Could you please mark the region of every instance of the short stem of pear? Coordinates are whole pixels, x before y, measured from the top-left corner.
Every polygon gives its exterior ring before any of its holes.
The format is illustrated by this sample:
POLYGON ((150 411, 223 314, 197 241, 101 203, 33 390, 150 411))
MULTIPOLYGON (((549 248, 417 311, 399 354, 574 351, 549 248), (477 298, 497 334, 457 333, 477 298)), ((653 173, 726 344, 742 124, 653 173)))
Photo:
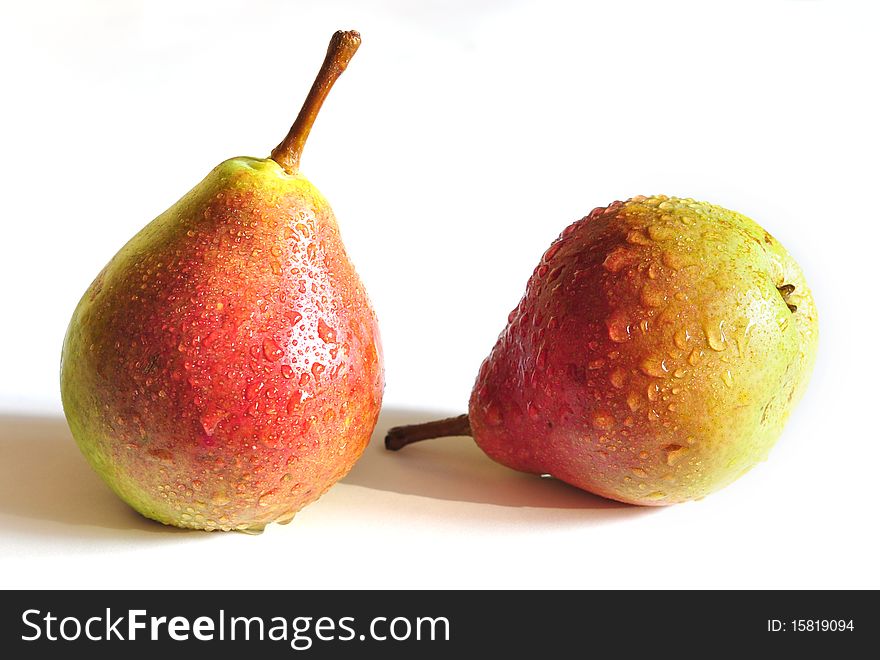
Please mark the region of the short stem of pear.
POLYGON ((394 427, 389 430, 385 439, 386 449, 396 451, 412 443, 423 440, 451 436, 472 436, 468 415, 464 414, 455 417, 418 424, 394 427))
POLYGON ((298 172, 302 153, 311 129, 323 103, 336 81, 345 69, 360 45, 361 41, 359 33, 355 31, 337 31, 331 39, 325 59, 305 101, 294 123, 285 138, 271 153, 271 159, 275 161, 290 175, 298 172))

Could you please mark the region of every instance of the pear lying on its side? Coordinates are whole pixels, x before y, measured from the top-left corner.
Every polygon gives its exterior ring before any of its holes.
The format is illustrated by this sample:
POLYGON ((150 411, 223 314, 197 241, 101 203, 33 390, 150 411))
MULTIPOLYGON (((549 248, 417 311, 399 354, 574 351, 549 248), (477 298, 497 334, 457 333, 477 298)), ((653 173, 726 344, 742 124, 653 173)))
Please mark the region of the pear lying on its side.
POLYGON ((357 32, 340 32, 333 36, 325 63, 291 132, 269 159, 235 158, 221 163, 201 183, 129 241, 99 274, 75 309, 63 346, 61 382, 64 410, 77 443, 93 467, 121 498, 142 514, 166 524, 209 530, 260 530, 269 522, 285 522, 349 471, 368 442, 377 419, 383 388, 383 366, 375 315, 343 245, 332 210, 318 191, 298 171, 299 156, 320 105, 360 43, 357 32))
POLYGON ((545 253, 492 352, 481 366, 466 416, 391 430, 385 444, 395 450, 413 441, 444 435, 470 435, 492 459, 520 471, 551 475, 583 489, 627 503, 662 505, 700 498, 732 482, 766 457, 809 381, 818 343, 817 310, 798 264, 773 237, 753 221, 737 213, 693 200, 657 196, 614 203, 569 226, 545 253))

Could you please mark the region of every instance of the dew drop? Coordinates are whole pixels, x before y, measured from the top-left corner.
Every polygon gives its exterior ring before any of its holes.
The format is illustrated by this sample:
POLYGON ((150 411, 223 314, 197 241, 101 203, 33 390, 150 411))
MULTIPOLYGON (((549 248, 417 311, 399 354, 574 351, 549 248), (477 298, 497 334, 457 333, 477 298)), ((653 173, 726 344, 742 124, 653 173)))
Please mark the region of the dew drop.
POLYGON ((536 359, 536 368, 542 372, 546 367, 547 356, 547 352, 544 347, 541 347, 538 352, 536 359))
POLYGON ((616 343, 622 343, 630 340, 631 328, 630 323, 628 318, 624 312, 617 310, 606 321, 609 338, 616 343))
POLYGON ((687 265, 687 262, 683 254, 677 251, 671 250, 665 250, 662 254, 661 259, 664 265, 674 270, 679 270, 687 265))
POLYGON ((562 242, 554 242, 545 252, 542 258, 543 261, 549 262, 557 254, 559 250, 562 246, 562 242))
POLYGON ((668 240, 675 237, 676 233, 674 229, 663 225, 654 224, 649 226, 647 230, 650 238, 656 241, 668 240))
POLYGON ((727 387, 733 387, 733 378, 731 373, 729 369, 727 369, 722 373, 721 378, 722 380, 727 387))
POLYGON ((262 507, 268 507, 275 495, 275 490, 269 490, 259 496, 258 501, 258 505, 262 507))
POLYGON ((283 364, 281 367, 281 373, 284 378, 287 379, 291 378, 292 374, 293 374, 293 370, 291 366, 287 364, 283 364))
POLYGON ((484 410, 486 422, 491 426, 496 426, 500 425, 502 418, 500 410, 496 404, 490 403, 484 410))
POLYGON ((299 323, 302 318, 302 314, 298 312, 294 311, 289 311, 285 315, 291 325, 294 326, 299 323))
POLYGON ((618 246, 608 254, 603 262, 604 268, 610 272, 616 273, 638 260, 638 256, 631 250, 627 248, 618 246))
POLYGON ((204 413, 200 418, 200 422, 206 435, 212 436, 219 422, 225 417, 225 413, 219 410, 212 410, 204 413))
POLYGON ((210 500, 213 505, 218 506, 223 506, 229 503, 231 500, 225 493, 221 492, 217 492, 212 496, 210 500))
POLYGON ((685 328, 679 328, 674 334, 673 339, 676 346, 680 349, 685 349, 691 337, 687 329, 685 328))
POLYGON ((648 357, 643 360, 640 365, 641 371, 646 375, 653 377, 664 377, 669 372, 669 368, 664 359, 656 357, 648 357))
POLYGON ((593 416, 592 421, 593 427, 599 430, 608 430, 614 425, 614 418, 609 414, 605 412, 598 412, 593 416))
POLYGON ((257 396, 264 386, 264 382, 257 380, 248 385, 245 391, 245 396, 247 400, 252 400, 257 397, 257 396))
POLYGON ((630 231, 629 231, 626 237, 626 241, 631 244, 644 245, 651 245, 652 241, 640 230, 635 229, 630 231))
POLYGON ((527 407, 527 412, 528 416, 532 419, 537 419, 539 416, 539 410, 537 406, 532 402, 528 402, 527 407))
POLYGON ((643 468, 637 467, 633 467, 632 469, 631 467, 631 472, 638 477, 643 478, 647 478, 648 474, 643 468))
POLYGON ((286 408, 288 414, 294 414, 299 408, 301 403, 307 397, 304 391, 294 389, 292 392, 288 400, 286 408))
POLYGON ((708 326, 704 328, 709 346, 714 350, 719 352, 725 350, 726 346, 726 338, 724 332, 724 322, 722 321, 716 329, 714 326, 708 326))
POLYGON ((316 380, 319 380, 321 375, 325 371, 325 366, 319 362, 315 362, 311 367, 311 371, 316 380))
POLYGON ((262 348, 263 354, 268 361, 278 361, 284 354, 283 350, 279 346, 272 338, 267 338, 263 340, 262 348))
POLYGON ((691 352, 688 358, 688 363, 692 366, 697 366, 702 359, 704 354, 703 351, 695 348, 691 352))
POLYGON ((627 403, 631 411, 636 412, 641 406, 641 400, 639 396, 636 392, 630 392, 627 397, 627 403))
POLYGON ((626 371, 619 367, 613 370, 609 376, 609 380, 613 386, 619 389, 624 387, 626 379, 626 371))
POLYGON ((326 324, 323 319, 319 319, 317 327, 318 337, 325 343, 336 343, 336 331, 326 324))
POLYGON ((298 382, 301 387, 306 385, 309 381, 310 377, 308 373, 306 372, 302 372, 298 381, 298 382))
POLYGON ((655 501, 666 498, 668 496, 664 492, 660 491, 656 491, 646 495, 646 499, 650 500, 655 501))

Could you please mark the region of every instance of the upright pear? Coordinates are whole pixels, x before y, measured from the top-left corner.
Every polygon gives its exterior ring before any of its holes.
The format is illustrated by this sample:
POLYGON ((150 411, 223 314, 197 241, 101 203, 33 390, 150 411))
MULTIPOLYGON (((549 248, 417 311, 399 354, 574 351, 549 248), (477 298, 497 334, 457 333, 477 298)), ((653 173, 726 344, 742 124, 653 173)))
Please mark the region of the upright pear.
POLYGON ((286 522, 348 472, 368 442, 377 419, 383 391, 383 363, 375 314, 342 242, 333 212, 319 191, 298 171, 301 153, 320 106, 361 43, 357 31, 335 33, 322 68, 289 134, 267 159, 237 157, 219 164, 203 181, 131 239, 100 272, 75 309, 62 350, 61 389, 65 413, 76 442, 91 465, 122 499, 143 515, 169 525, 195 529, 258 531, 270 522, 286 522))

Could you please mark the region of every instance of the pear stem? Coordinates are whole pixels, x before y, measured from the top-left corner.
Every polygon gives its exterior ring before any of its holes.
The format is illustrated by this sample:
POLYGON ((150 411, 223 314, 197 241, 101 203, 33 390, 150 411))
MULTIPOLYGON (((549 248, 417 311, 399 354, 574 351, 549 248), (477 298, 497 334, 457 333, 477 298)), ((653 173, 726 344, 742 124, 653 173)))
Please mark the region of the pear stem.
POLYGON ((394 427, 389 430, 385 439, 385 446, 387 450, 396 451, 411 443, 423 440, 451 436, 472 436, 468 415, 464 414, 456 417, 418 424, 394 427))
POLYGON ((325 59, 298 115, 284 140, 272 151, 271 156, 288 174, 298 173, 301 155, 311 129, 323 103, 336 81, 345 69, 361 43, 360 34, 356 31, 337 31, 331 38, 325 59))

